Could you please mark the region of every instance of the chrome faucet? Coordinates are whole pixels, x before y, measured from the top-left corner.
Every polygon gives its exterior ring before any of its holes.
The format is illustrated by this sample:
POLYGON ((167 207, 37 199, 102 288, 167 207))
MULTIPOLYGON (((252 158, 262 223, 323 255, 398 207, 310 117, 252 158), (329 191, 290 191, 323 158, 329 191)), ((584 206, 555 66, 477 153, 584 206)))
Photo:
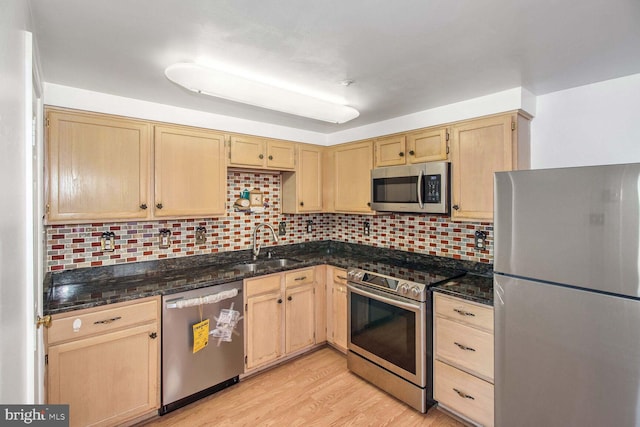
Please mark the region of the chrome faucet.
POLYGON ((276 233, 274 229, 270 224, 266 223, 260 223, 254 228, 253 235, 253 260, 256 260, 259 254, 260 250, 260 246, 257 242, 257 234, 258 230, 262 227, 266 227, 270 230, 274 240, 277 244, 278 240, 276 233))

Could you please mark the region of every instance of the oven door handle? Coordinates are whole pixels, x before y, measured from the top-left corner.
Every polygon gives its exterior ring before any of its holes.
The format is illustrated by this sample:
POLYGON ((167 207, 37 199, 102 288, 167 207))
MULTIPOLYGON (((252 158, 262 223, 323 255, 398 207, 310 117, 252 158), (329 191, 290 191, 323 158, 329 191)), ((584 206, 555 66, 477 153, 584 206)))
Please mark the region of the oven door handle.
POLYGON ((397 299, 388 297, 374 290, 370 289, 366 289, 352 282, 347 282, 347 288, 353 292, 357 294, 383 302, 388 304, 393 305, 413 311, 418 311, 422 308, 419 302, 414 304, 397 299))
POLYGON ((418 202, 420 209, 424 209, 424 204, 422 198, 422 190, 423 172, 424 171, 420 170, 418 178, 417 187, 417 196, 418 202))

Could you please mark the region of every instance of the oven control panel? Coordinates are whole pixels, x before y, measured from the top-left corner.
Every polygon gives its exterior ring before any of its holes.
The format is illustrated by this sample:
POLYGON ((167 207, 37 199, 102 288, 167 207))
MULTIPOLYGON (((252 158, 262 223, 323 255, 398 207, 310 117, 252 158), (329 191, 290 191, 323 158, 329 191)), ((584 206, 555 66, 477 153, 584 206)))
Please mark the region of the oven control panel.
POLYGON ((347 275, 349 281, 362 285, 380 289, 386 292, 399 295, 413 300, 422 301, 426 300, 427 285, 423 284, 395 278, 378 273, 369 272, 364 270, 354 268, 348 270, 347 275))

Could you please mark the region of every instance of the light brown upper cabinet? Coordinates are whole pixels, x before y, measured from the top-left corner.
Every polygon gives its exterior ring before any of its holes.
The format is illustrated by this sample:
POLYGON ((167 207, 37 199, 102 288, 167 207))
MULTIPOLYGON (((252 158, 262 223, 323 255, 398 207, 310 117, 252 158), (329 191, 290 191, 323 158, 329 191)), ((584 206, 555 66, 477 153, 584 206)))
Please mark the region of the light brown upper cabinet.
POLYGON ((447 160, 448 148, 447 144, 449 134, 447 128, 443 128, 438 127, 418 130, 410 133, 395 135, 375 139, 375 167, 380 167, 418 163, 441 160, 447 160))
POLYGON ((154 130, 155 184, 154 217, 204 216, 225 214, 226 206, 226 174, 224 135, 220 133, 175 126, 156 126, 154 130))
POLYGON ((282 177, 282 213, 295 213, 318 212, 322 211, 323 206, 322 181, 322 147, 305 144, 299 144, 297 148, 297 154, 298 160, 295 172, 283 172, 282 177))
POLYGON ((328 151, 326 172, 328 176, 325 184, 332 187, 325 192, 326 212, 358 213, 373 213, 370 207, 371 191, 371 170, 373 166, 373 141, 368 141, 345 144, 331 147, 328 151))
POLYGON ((229 146, 229 157, 228 166, 235 167, 258 169, 291 170, 295 168, 295 143, 285 141, 268 139, 242 135, 231 135, 229 146))
POLYGON ((452 218, 460 220, 477 220, 484 221, 493 219, 493 176, 495 172, 529 168, 529 119, 517 113, 512 113, 463 122, 452 127, 451 161, 452 165, 452 218))
POLYGON ((46 142, 47 160, 47 206, 46 223, 79 223, 100 220, 140 220, 149 219, 151 215, 149 178, 150 174, 150 144, 151 126, 148 122, 83 112, 49 109, 46 114, 47 134, 46 142))

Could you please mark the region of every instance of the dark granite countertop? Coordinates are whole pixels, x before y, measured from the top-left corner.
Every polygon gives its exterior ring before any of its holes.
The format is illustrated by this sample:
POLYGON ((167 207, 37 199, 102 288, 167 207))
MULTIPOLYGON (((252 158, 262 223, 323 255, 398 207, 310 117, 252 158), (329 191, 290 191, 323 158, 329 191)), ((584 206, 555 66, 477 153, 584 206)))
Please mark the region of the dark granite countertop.
POLYGON ((247 250, 189 257, 80 269, 46 274, 44 286, 44 314, 54 314, 157 295, 166 295, 188 290, 221 284, 250 277, 323 264, 328 264, 342 268, 355 267, 396 277, 431 283, 438 279, 457 276, 464 272, 487 274, 491 273, 492 265, 367 246, 330 241, 264 247, 260 258, 263 262, 269 250, 274 258, 290 258, 298 261, 285 267, 272 267, 258 261, 258 268, 252 271, 236 268, 239 263, 251 262, 251 251, 247 250))
POLYGON ((492 276, 469 273, 463 276, 453 279, 432 287, 433 291, 480 303, 493 306, 493 280, 492 276))

